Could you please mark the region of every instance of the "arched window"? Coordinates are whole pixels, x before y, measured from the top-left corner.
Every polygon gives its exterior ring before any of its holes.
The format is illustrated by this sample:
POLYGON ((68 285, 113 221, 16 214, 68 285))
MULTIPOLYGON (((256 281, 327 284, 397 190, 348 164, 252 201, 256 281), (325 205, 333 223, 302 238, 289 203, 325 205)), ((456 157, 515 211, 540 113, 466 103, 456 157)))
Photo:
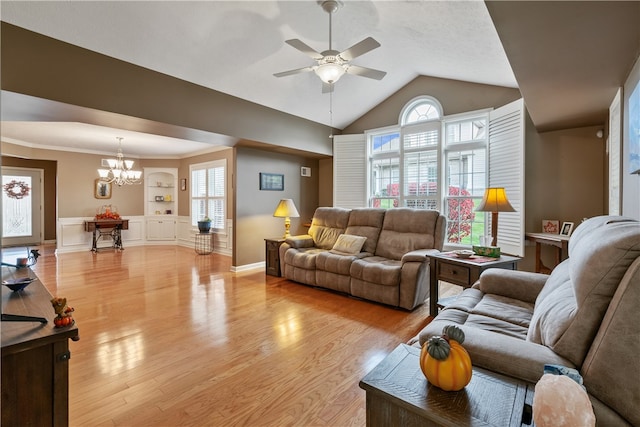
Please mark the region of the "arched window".
POLYGON ((425 121, 440 119, 442 116, 442 107, 438 100, 430 96, 420 96, 407 103, 401 112, 399 120, 400 126, 425 121))

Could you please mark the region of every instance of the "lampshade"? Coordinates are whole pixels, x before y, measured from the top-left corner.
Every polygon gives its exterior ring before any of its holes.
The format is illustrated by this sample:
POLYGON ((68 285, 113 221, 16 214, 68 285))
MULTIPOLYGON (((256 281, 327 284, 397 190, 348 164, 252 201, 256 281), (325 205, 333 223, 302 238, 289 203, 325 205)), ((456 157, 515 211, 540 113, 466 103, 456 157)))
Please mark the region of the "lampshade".
POLYGON ((336 83, 345 72, 345 68, 343 66, 336 63, 326 63, 318 66, 315 70, 315 72, 320 78, 324 83, 331 84, 336 83))
POLYGON ((295 205, 292 199, 281 199, 274 212, 273 217, 282 217, 284 218, 289 217, 299 217, 299 214, 295 205))
POLYGON ((500 212, 515 212, 515 210, 508 201, 504 187, 494 187, 492 188, 487 188, 480 204, 475 210, 477 211, 492 212, 491 223, 491 233, 492 239, 491 246, 497 246, 498 214, 500 212))
POLYGON ((504 187, 494 187, 492 188, 487 188, 480 204, 475 210, 477 211, 494 212, 515 212, 515 210, 508 201, 504 187))
POLYGON ((284 238, 290 237, 290 217, 299 217, 299 214, 292 199, 281 199, 274 212, 273 217, 285 217, 285 231, 284 238))

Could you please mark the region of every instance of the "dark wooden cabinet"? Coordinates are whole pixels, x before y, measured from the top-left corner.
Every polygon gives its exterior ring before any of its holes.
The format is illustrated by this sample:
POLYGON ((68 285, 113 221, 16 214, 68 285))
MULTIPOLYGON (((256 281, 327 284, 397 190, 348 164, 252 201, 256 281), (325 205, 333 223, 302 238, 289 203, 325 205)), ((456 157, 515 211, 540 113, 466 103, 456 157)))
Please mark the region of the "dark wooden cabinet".
POLYGON ((273 238, 271 239, 265 239, 265 249, 266 251, 265 256, 266 270, 266 274, 274 276, 281 276, 279 249, 281 245, 286 239, 280 238, 273 238))
MULTIPOLYGON (((40 281, 36 279, 22 291, 14 292, 2 285, 2 314, 42 317, 46 319, 47 323, 2 321, 1 425, 6 426, 68 426, 68 388, 69 339, 78 340, 79 336, 77 325, 61 328, 55 328, 53 322, 55 314, 50 301, 52 297, 40 281)), ((27 267, 19 270, 3 267, 2 276, 3 280, 21 275, 34 275, 27 267)))

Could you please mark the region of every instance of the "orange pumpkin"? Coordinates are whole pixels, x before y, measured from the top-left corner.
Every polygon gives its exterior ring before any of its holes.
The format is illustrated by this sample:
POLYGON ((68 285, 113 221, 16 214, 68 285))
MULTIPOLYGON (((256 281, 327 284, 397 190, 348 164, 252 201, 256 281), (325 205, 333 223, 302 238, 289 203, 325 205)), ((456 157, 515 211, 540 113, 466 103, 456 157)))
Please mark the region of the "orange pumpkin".
POLYGON ((455 340, 451 339, 447 340, 439 336, 433 336, 422 347, 420 358, 420 366, 428 381, 432 384, 446 391, 457 391, 462 389, 470 382, 472 375, 472 367, 470 357, 466 350, 455 340))

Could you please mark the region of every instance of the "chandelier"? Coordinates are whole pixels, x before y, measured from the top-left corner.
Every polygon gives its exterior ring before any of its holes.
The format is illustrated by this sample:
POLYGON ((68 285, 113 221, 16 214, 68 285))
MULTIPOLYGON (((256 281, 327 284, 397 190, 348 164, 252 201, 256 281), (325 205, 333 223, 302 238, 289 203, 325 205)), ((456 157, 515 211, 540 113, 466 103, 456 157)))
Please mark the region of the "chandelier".
POLYGON ((123 137, 117 137, 119 144, 115 159, 105 159, 110 169, 98 169, 98 173, 102 182, 113 183, 119 186, 128 185, 141 184, 142 171, 133 170, 134 160, 125 160, 122 151, 121 145, 123 137))

